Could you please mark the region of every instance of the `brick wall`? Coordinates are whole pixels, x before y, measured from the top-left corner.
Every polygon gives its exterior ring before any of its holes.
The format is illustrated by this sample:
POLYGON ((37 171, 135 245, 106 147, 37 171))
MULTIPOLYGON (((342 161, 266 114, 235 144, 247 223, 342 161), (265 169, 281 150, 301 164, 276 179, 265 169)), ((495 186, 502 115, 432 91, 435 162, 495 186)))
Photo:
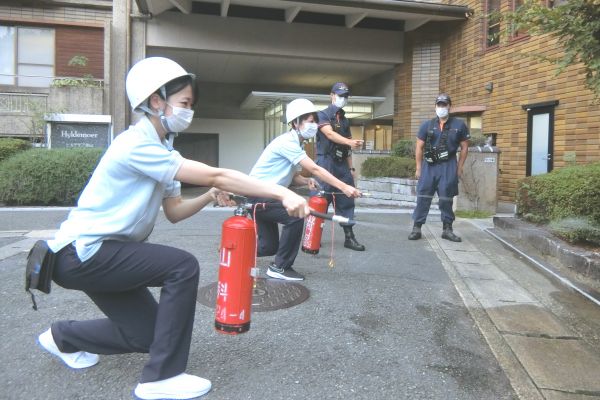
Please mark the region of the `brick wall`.
MULTIPOLYGON (((492 50, 485 50, 483 41, 484 23, 482 7, 484 2, 477 0, 467 0, 460 3, 475 10, 474 16, 465 22, 446 24, 428 24, 416 31, 410 33, 407 45, 414 47, 414 38, 439 35, 441 65, 440 70, 439 89, 449 93, 453 100, 453 106, 484 106, 486 110, 483 114, 483 133, 498 132, 497 145, 501 151, 499 167, 498 201, 513 202, 517 180, 526 176, 527 148, 527 113, 521 105, 557 100, 560 104, 555 108, 554 141, 554 169, 569 165, 565 152, 575 152, 577 164, 582 164, 600 160, 600 105, 593 103, 593 94, 583 86, 581 68, 571 67, 556 77, 554 66, 530 57, 535 53, 550 57, 561 55, 556 39, 548 37, 527 37, 509 41, 492 50), (493 92, 486 91, 484 85, 493 81, 493 92)), ((395 131, 398 137, 409 137, 416 134, 413 126, 408 133, 403 122, 395 131)), ((398 69, 397 77, 403 79, 410 69, 401 65, 398 69)), ((405 104, 399 102, 398 113, 400 117, 405 115, 405 104)), ((507 0, 502 0, 502 6, 506 11, 509 6, 507 0)), ((397 93, 399 97, 404 95, 400 86, 397 93)))

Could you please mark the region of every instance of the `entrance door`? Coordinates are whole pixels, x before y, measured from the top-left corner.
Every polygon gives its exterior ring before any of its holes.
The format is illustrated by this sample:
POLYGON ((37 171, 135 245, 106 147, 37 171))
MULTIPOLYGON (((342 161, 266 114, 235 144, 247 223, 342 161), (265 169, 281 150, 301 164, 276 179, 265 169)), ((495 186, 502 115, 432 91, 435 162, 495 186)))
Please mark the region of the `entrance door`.
POLYGON ((528 116, 528 140, 527 163, 527 176, 543 174, 551 171, 553 167, 553 137, 554 111, 553 107, 538 108, 530 109, 528 116))

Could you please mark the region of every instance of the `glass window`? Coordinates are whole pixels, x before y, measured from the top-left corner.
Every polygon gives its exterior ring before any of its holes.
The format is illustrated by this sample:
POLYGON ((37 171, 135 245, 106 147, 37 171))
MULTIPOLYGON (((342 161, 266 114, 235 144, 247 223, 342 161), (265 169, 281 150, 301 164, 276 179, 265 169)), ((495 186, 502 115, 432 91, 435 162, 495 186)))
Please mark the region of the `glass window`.
POLYGON ((0 84, 9 85, 15 85, 15 77, 15 27, 0 26, 0 84))
POLYGON ((475 114, 453 114, 453 116, 464 120, 466 124, 469 129, 470 135, 476 137, 482 136, 482 115, 479 113, 475 114))
POLYGON ((55 32, 53 28, 19 27, 0 26, 0 83, 22 86, 49 87, 54 76, 55 42, 55 32))
POLYGON ((392 144, 391 145, 392 135, 392 125, 369 125, 364 128, 364 137, 362 127, 358 126, 352 126, 351 129, 353 138, 363 138, 365 142, 364 149, 368 150, 387 151, 391 150, 392 144))
POLYGON ((499 44, 500 36, 500 0, 487 0, 487 28, 486 43, 486 47, 491 47, 495 46, 499 44))
POLYGON ((52 81, 54 73, 54 50, 55 46, 54 33, 54 29, 25 27, 18 27, 18 59, 17 63, 18 81, 18 86, 49 86, 52 81))
MULTIPOLYGON (((514 38, 525 36, 528 32, 524 29, 517 29, 516 30, 514 26, 511 29, 511 36, 514 38)), ((522 0, 512 0, 512 11, 514 12, 516 11, 523 5, 524 1, 522 0)))

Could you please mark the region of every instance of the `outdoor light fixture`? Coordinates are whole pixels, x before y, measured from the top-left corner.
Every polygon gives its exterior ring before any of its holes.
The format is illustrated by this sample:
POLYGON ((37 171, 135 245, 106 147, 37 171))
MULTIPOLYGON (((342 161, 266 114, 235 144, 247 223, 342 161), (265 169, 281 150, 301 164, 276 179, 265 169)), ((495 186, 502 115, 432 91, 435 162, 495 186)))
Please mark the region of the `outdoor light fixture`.
POLYGON ((493 82, 487 82, 484 87, 487 92, 491 93, 493 90, 493 82))

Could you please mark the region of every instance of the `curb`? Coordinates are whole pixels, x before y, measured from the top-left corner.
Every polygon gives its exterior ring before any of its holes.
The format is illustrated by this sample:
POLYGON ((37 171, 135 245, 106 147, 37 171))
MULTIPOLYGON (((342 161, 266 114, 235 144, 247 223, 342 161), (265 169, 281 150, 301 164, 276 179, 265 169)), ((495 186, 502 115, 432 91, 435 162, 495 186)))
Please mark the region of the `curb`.
POLYGON ((576 272, 587 278, 600 282, 600 254, 573 246, 551 235, 542 229, 513 217, 499 217, 495 216, 493 219, 494 227, 508 235, 511 239, 516 239, 521 242, 525 242, 539 252, 544 256, 550 256, 555 258, 561 266, 567 268, 576 272))

